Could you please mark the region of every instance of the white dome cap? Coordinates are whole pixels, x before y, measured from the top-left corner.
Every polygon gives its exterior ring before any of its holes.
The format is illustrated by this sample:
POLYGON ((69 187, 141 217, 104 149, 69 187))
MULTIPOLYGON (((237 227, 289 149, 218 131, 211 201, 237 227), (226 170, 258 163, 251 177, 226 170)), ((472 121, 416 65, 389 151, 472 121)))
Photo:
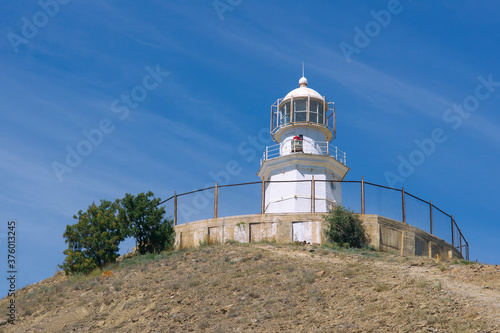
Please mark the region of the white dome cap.
POLYGON ((302 97, 310 97, 323 100, 323 97, 316 91, 312 89, 307 87, 308 81, 305 77, 302 77, 299 81, 299 83, 300 87, 293 90, 287 94, 284 98, 284 100, 291 99, 289 98, 295 97, 293 98, 302 97))
POLYGON ((299 80, 299 85, 300 87, 305 86, 307 87, 308 81, 304 76, 299 80))

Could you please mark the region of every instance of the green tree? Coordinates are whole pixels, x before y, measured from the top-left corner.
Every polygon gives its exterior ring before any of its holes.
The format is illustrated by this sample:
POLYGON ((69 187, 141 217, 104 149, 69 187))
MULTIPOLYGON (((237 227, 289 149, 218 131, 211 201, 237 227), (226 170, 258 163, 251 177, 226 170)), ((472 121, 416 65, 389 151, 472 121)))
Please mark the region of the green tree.
POLYGON ((359 217, 352 211, 340 205, 338 205, 326 215, 322 216, 327 223, 327 226, 324 232, 328 242, 340 244, 341 245, 348 244, 349 247, 360 248, 367 246, 369 242, 369 238, 359 217))
POLYGON ((150 191, 147 193, 141 193, 136 196, 127 193, 125 197, 121 200, 122 211, 120 213, 120 219, 124 226, 127 232, 126 236, 134 237, 137 243, 137 249, 139 254, 152 253, 160 253, 161 251, 170 249, 174 246, 175 232, 172 219, 164 219, 165 211, 165 207, 159 207, 160 198, 154 198, 154 193, 150 191))
POLYGON ((124 238, 124 232, 123 227, 118 218, 118 213, 120 208, 119 199, 113 202, 105 200, 101 200, 99 207, 94 203, 88 207, 87 211, 80 210, 73 218, 79 221, 73 225, 67 225, 66 230, 63 235, 69 247, 63 252, 66 256, 62 265, 58 265, 68 274, 73 273, 88 273, 96 268, 101 268, 105 265, 115 261, 118 256, 119 244, 124 238))

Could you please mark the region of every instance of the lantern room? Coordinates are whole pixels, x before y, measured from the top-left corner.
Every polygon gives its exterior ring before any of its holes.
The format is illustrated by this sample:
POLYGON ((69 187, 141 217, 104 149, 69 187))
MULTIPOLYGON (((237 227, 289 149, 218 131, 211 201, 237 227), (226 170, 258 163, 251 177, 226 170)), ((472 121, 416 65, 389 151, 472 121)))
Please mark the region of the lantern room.
POLYGON ((308 87, 308 80, 303 76, 299 81, 299 88, 295 89, 290 92, 283 98, 277 100, 271 107, 271 133, 274 140, 280 143, 281 135, 287 126, 310 125, 315 126, 319 130, 324 133, 324 140, 329 141, 335 138, 336 134, 335 115, 335 110, 334 103, 329 101, 323 96, 316 91, 308 87))

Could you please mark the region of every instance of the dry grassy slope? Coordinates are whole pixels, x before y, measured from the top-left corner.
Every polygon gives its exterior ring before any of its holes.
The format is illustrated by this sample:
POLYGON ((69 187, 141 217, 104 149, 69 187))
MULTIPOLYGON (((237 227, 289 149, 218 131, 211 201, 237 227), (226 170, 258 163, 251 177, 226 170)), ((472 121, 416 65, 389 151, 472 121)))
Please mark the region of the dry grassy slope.
MULTIPOLYGON (((418 258, 404 258, 385 253, 354 251, 335 251, 330 249, 288 245, 260 244, 255 245, 225 244, 172 253, 154 258, 150 256, 134 257, 110 268, 115 274, 109 278, 90 277, 69 279, 61 273, 19 291, 17 300, 19 312, 16 327, 5 323, 0 329, 6 332, 168 332, 190 331, 197 332, 276 332, 280 331, 317 332, 500 332, 500 266, 463 265, 418 258)), ((0 300, 0 307, 5 310, 7 299, 0 300)))

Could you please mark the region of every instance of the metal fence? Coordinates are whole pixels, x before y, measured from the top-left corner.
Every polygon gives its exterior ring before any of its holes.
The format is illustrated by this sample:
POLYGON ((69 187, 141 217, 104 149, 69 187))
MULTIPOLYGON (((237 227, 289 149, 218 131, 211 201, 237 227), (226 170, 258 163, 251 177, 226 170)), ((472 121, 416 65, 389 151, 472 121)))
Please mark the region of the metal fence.
POLYGON ((320 182, 341 183, 342 195, 342 205, 360 214, 376 214, 412 225, 440 238, 453 245, 462 255, 465 259, 469 261, 469 245, 453 217, 436 206, 430 201, 426 201, 408 192, 404 188, 398 189, 363 181, 346 181, 312 180, 288 181, 263 181, 223 185, 218 185, 183 193, 176 193, 159 204, 165 204, 167 212, 171 212, 175 225, 198 220, 228 216, 265 213, 265 190, 267 185, 271 183, 300 183, 310 188, 306 195, 311 202, 310 208, 307 212, 315 212, 316 196, 315 186, 320 182))

